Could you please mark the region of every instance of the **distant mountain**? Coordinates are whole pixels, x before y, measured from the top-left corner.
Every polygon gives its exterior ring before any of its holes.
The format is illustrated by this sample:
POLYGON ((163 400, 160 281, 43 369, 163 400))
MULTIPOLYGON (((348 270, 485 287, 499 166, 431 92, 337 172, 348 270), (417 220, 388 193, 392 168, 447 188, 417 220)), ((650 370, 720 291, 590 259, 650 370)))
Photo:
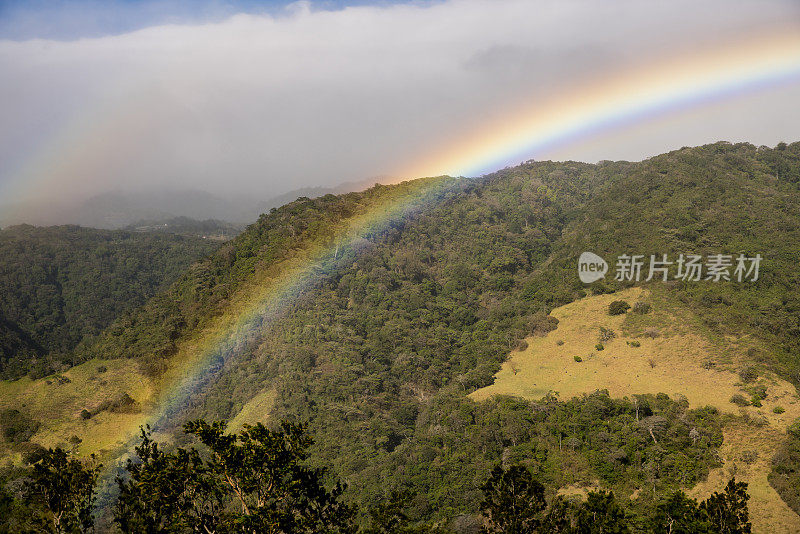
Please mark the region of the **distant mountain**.
POLYGON ((301 197, 314 197, 329 194, 336 194, 364 189, 376 181, 372 180, 363 182, 349 182, 333 187, 307 187, 263 199, 253 195, 235 195, 227 197, 198 190, 167 189, 147 192, 107 192, 82 201, 59 203, 52 202, 11 205, 0 207, 0 227, 18 224, 28 224, 43 226, 70 224, 100 229, 118 229, 136 224, 140 221, 161 221, 182 217, 203 221, 212 219, 231 223, 235 225, 245 225, 254 222, 259 215, 301 197))
POLYGON ((242 232, 245 226, 215 219, 197 220, 182 216, 168 219, 154 220, 141 220, 122 229, 125 230, 139 232, 156 232, 198 237, 205 239, 213 239, 222 241, 230 239, 242 232))
POLYGON ((383 176, 361 181, 346 182, 333 187, 309 187, 301 188, 270 198, 266 201, 258 203, 256 207, 257 214, 266 213, 271 209, 279 207, 294 201, 300 198, 315 198, 330 194, 336 195, 351 192, 361 191, 377 183, 382 183, 385 181, 391 181, 390 177, 383 176))
MULTIPOLYGON (((229 200, 202 191, 190 190, 166 190, 154 192, 139 193, 129 192, 114 192, 104 193, 79 202, 17 205, 8 207, 0 212, 0 224, 4 225, 25 223, 43 226, 70 224, 103 229, 118 229, 141 220, 158 220, 181 216, 197 219, 223 219, 236 213, 240 207, 229 200)), ((252 201, 241 221, 245 222, 255 204, 252 201)))

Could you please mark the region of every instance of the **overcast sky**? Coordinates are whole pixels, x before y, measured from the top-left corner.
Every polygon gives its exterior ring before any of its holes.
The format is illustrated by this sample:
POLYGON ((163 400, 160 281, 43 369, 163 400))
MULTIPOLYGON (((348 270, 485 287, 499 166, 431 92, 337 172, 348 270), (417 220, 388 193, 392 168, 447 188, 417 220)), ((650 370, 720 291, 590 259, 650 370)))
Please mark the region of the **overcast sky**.
MULTIPOLYGON (((589 0, 389 2, 139 2, 101 1, 51 2, 0 2, 0 204, 44 193, 54 198, 78 198, 113 189, 196 188, 216 193, 267 196, 310 185, 330 185, 377 176, 396 176, 460 136, 476 131, 501 116, 624 69, 642 67, 658 59, 792 24, 800 33, 800 3, 795 0, 589 0)), ((789 83, 587 137, 528 156, 537 159, 640 159, 672 149, 722 139, 767 144, 800 139, 800 83, 789 83)))

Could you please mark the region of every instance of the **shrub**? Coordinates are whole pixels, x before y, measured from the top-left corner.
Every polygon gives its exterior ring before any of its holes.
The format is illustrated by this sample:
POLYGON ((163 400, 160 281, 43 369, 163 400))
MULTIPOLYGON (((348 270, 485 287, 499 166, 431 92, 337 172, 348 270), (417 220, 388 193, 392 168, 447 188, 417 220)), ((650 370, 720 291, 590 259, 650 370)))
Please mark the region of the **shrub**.
POLYGON ((644 333, 644 335, 653 339, 657 337, 658 337, 659 333, 658 329, 652 328, 648 328, 644 333))
POLYGON ((0 412, 0 426, 2 426, 2 435, 9 443, 20 443, 27 442, 35 434, 39 427, 39 423, 33 420, 18 410, 14 409, 7 409, 0 412))
POLYGON ((115 413, 135 413, 139 411, 138 403, 125 392, 112 399, 108 399, 101 403, 99 407, 95 410, 95 414, 105 410, 115 413))
POLYGON ((595 345, 595 347, 597 351, 600 351, 604 350, 604 347, 602 343, 599 343, 595 345))
POLYGON ((560 346, 564 345, 564 341, 562 340, 558 340, 556 344, 559 346, 560 346))
POLYGON ((754 367, 750 366, 744 368, 739 371, 739 376, 743 383, 748 383, 752 382, 758 378, 758 372, 754 367))
POLYGON ((610 303, 608 310, 609 315, 615 316, 616 315, 620 315, 625 313, 632 307, 625 301, 618 300, 620 301, 614 301, 610 303))
POLYGON ((26 465, 31 465, 40 460, 48 450, 42 446, 33 442, 27 442, 20 446, 22 450, 22 462, 26 465))
POLYGON ((633 305, 632 310, 634 313, 643 314, 648 314, 651 310, 651 304, 644 302, 640 301, 633 305))
POLYGON ((761 403, 761 399, 757 398, 758 397, 753 396, 750 402, 752 406, 757 407, 761 407, 762 405, 761 403))
POLYGON ((767 388, 764 384, 755 385, 748 390, 755 399, 756 397, 759 401, 767 398, 767 388))
POLYGON ((785 412, 785 409, 781 406, 775 406, 773 409, 773 413, 777 414, 781 414, 785 412))
POLYGON ((610 340, 616 337, 615 332, 611 329, 609 329, 604 327, 600 327, 599 343, 605 342, 610 340))
POLYGON ((80 413, 80 417, 85 420, 87 420, 91 418, 92 416, 91 411, 90 413, 87 409, 83 409, 80 413))
POLYGON ((735 394, 731 397, 730 402, 735 404, 739 406, 746 406, 750 405, 750 403, 743 395, 736 393, 738 394, 735 394))
POLYGON ((789 426, 786 433, 797 439, 800 439, 800 417, 789 426))
POLYGON ((637 348, 641 346, 641 342, 635 340, 633 341, 628 342, 628 345, 632 347, 637 348))
POLYGON ((582 358, 580 356, 576 355, 574 357, 575 362, 582 362, 582 358))

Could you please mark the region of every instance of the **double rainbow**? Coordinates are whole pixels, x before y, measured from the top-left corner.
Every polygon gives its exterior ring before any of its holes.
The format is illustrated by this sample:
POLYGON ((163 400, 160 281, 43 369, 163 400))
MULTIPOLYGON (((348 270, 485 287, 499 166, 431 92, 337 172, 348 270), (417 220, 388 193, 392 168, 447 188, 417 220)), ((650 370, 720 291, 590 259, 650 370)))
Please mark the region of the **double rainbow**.
MULTIPOLYGON (((525 109, 517 109, 512 117, 503 117, 448 146, 440 146, 405 169, 388 170, 388 174, 404 176, 475 176, 583 140, 687 109, 701 109, 706 105, 771 88, 800 84, 800 33, 796 25, 730 44, 672 58, 594 81, 545 102, 535 102, 525 109)), ((441 178, 402 187, 346 222, 332 241, 313 245, 275 273, 268 273, 230 308, 227 319, 218 329, 187 344, 184 364, 163 386, 157 402, 140 421, 157 426, 181 409, 212 372, 253 340, 317 280, 320 273, 337 262, 339 251, 439 198, 436 192, 458 180, 441 178)), ((138 125, 133 104, 113 109, 78 123, 78 127, 65 130, 22 167, 12 187, 35 198, 37 191, 47 192, 51 183, 68 177, 87 176, 102 163, 103 154, 94 154, 102 144, 105 132, 136 131, 122 120, 138 125)))

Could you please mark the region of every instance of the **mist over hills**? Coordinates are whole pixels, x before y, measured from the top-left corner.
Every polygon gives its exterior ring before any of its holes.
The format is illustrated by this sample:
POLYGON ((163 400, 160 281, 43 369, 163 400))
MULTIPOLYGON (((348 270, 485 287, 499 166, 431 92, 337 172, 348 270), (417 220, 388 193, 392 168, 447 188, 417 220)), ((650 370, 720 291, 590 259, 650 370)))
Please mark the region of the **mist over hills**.
POLYGON ((240 225, 253 223, 260 214, 304 196, 311 197, 361 190, 373 184, 382 178, 377 178, 359 182, 346 182, 334 187, 305 187, 272 196, 263 196, 244 193, 233 193, 229 197, 194 189, 165 189, 140 192, 130 191, 115 191, 102 193, 84 200, 67 202, 33 202, 0 206, 0 226, 4 227, 17 224, 29 224, 39 226, 48 226, 69 224, 102 229, 118 229, 145 221, 161 221, 182 217, 200 221, 214 219, 240 225))

